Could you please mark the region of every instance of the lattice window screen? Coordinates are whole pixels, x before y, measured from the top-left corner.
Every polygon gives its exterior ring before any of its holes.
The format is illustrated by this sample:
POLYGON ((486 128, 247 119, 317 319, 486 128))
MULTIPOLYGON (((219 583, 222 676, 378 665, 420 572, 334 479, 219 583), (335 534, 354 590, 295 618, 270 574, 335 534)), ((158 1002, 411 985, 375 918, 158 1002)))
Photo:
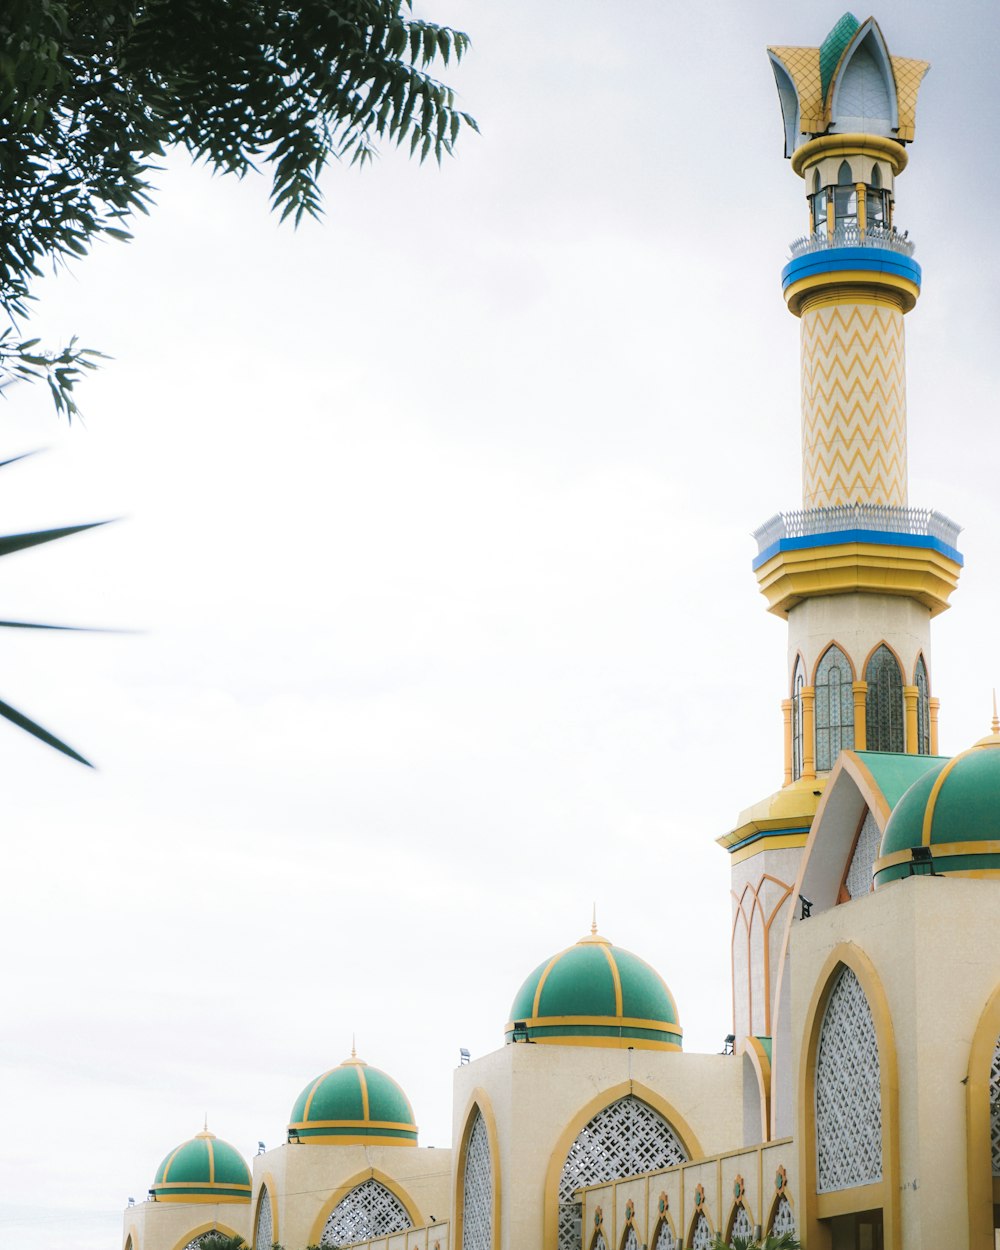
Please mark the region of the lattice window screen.
POLYGON ((209 1238, 220 1237, 228 1237, 228 1235, 217 1229, 213 1230, 209 1230, 192 1239, 184 1248, 184 1250, 201 1250, 205 1243, 209 1238))
POLYGON ((579 1207, 572 1201, 574 1191, 585 1186, 593 1185, 671 1166, 686 1161, 687 1155, 668 1123, 645 1103, 629 1095, 603 1109, 583 1128, 569 1151, 561 1175, 559 1189, 559 1250, 577 1250, 579 1234, 576 1220, 579 1207))
POLYGON ((992 1061, 990 1083, 990 1111, 992 1162, 992 1171, 994 1176, 1000 1176, 1000 1038, 998 1038, 992 1061))
POLYGON ((882 1177, 882 1137, 880 1067, 877 1040, 870 1007, 856 975, 846 966, 840 973, 826 1008, 818 1044, 815 1083, 817 1171, 817 1192, 829 1192, 879 1181, 882 1177))
POLYGON ((671 1229, 667 1221, 663 1220, 660 1226, 654 1245, 654 1250, 676 1250, 676 1242, 671 1229))
POLYGON ((794 1235, 796 1230, 794 1215, 791 1205, 786 1197, 782 1195, 778 1201, 769 1231, 772 1236, 779 1237, 785 1233, 794 1235))
POLYGON ((639 1243, 634 1227, 629 1226, 627 1230, 626 1235, 622 1244, 622 1250, 640 1250, 639 1243))
POLYGON ((793 675, 792 692, 792 723, 793 745, 793 779, 797 780, 801 777, 803 760, 803 741, 802 692, 805 682, 804 672, 801 659, 797 659, 793 675))
POLYGON ((844 653, 837 646, 830 646, 823 655, 817 669, 815 692, 815 711, 816 769, 826 771, 832 769, 840 750, 854 748, 854 708, 851 667, 844 653))
POLYGON ((915 671, 915 678, 914 682, 918 690, 917 712, 918 726, 918 754, 930 754, 930 728, 929 683, 927 669, 922 654, 918 659, 915 671))
POLYGON ((707 1219, 704 1213, 699 1213, 694 1225, 691 1240, 691 1250, 710 1250, 714 1239, 707 1219))
POLYGON ((320 1240, 321 1246, 337 1246, 370 1239, 409 1229, 412 1225, 406 1210, 398 1199, 384 1185, 373 1179, 368 1179, 347 1194, 329 1215, 320 1240))
POLYGON ((881 834, 873 813, 868 809, 863 823, 846 877, 846 888, 852 899, 869 894, 872 889, 872 871, 881 843, 881 834))
POLYGON ((876 751, 901 753, 904 749, 902 678, 898 663, 890 650, 882 643, 869 660, 865 675, 868 686, 866 698, 866 746, 869 751, 876 751))
POLYGON ((602 1233, 598 1232, 592 1244, 592 1250, 608 1250, 607 1243, 602 1233))
POLYGON ((730 1239, 733 1237, 750 1238, 753 1236, 753 1226, 745 1207, 741 1203, 737 1208, 736 1214, 731 1226, 730 1239))
POLYGON ((257 1209, 256 1230, 254 1238, 254 1244, 255 1250, 271 1250, 273 1242, 273 1216, 269 1191, 265 1185, 261 1191, 257 1209))
POLYGON ((463 1250, 493 1250, 493 1173, 489 1139, 485 1121, 478 1109, 469 1135, 465 1163, 463 1186, 463 1221, 462 1244, 463 1250))

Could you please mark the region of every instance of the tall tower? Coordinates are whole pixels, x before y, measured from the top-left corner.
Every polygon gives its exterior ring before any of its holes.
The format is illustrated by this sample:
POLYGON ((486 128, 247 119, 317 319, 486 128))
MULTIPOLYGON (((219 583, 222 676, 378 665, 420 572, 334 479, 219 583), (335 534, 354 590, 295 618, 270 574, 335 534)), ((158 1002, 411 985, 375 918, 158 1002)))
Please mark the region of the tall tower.
POLYGON ((781 704, 784 721, 783 788, 741 814, 737 827, 719 840, 732 855, 734 1030, 739 1045, 771 1034, 778 944, 792 896, 799 860, 828 774, 841 750, 937 754, 937 699, 932 696, 930 619, 946 609, 963 561, 956 547, 958 526, 933 510, 908 505, 904 318, 917 304, 922 278, 911 241, 896 219, 896 180, 908 164, 907 145, 913 141, 916 99, 928 63, 890 55, 878 24, 846 13, 818 47, 769 47, 784 122, 785 154, 804 183, 808 212, 806 232, 793 242, 781 278, 786 305, 801 325, 802 507, 775 515, 755 532, 759 548, 753 567, 770 611, 788 621, 788 665, 781 704))

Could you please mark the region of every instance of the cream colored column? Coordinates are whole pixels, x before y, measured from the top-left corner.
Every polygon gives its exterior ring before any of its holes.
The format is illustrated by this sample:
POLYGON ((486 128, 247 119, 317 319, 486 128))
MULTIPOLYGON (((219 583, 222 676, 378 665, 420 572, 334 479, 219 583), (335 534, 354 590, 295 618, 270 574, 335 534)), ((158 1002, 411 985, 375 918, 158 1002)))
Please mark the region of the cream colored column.
POLYGON ((802 450, 803 458, 803 507, 809 509, 861 503, 907 506, 907 484, 904 318, 901 304, 854 293, 845 286, 807 305, 801 315, 802 450))
POLYGON ((783 786, 789 785, 792 780, 793 767, 792 752, 793 748, 792 739, 792 699, 784 699, 781 704, 784 724, 784 775, 783 786))
POLYGON ((905 732, 906 736, 905 747, 906 753, 913 754, 919 754, 918 715, 918 699, 919 691, 917 686, 903 686, 903 692, 905 715, 905 732))
POLYGON ((854 750, 863 751, 867 749, 866 709, 867 681, 852 682, 852 688, 854 704, 854 750))
POLYGON ((804 687, 801 692, 802 723, 803 727, 802 760, 802 777, 807 778, 815 778, 815 740, 814 717, 815 687, 804 687))
POLYGON ((939 752, 938 726, 940 703, 940 698, 932 697, 928 699, 930 730, 930 753, 936 756, 939 752))

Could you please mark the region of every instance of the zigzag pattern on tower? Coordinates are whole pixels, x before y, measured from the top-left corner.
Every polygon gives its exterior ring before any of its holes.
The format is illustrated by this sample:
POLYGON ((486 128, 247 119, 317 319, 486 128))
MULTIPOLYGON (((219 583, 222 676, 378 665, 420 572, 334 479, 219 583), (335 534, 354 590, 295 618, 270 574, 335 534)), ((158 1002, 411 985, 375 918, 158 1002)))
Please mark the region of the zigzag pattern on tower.
POLYGON ((802 318, 803 504, 811 508, 858 502, 905 506, 907 497, 904 319, 898 310, 877 304, 846 304, 810 309, 802 318))

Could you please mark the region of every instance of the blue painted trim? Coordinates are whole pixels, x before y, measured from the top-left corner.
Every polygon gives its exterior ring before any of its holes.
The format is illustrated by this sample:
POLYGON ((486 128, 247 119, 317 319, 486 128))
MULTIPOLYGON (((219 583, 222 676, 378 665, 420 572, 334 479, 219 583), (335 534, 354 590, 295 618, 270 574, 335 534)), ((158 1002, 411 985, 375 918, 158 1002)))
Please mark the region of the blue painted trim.
POLYGON ((758 832, 744 839, 731 847, 727 848, 731 854, 763 838, 793 834, 809 834, 812 825, 803 827, 785 828, 758 832))
POLYGON ((878 272, 890 274, 911 281, 919 288, 922 280, 921 266, 911 258, 893 251, 875 246, 830 248, 806 254, 790 261, 782 270, 782 289, 811 276, 845 270, 878 272))
POLYGON ((963 567, 964 559, 959 551, 933 536, 906 534, 860 529, 850 529, 819 534, 780 539, 766 548, 751 562, 754 571, 782 551, 803 550, 854 543, 867 543, 879 545, 927 549, 936 551, 963 567))

